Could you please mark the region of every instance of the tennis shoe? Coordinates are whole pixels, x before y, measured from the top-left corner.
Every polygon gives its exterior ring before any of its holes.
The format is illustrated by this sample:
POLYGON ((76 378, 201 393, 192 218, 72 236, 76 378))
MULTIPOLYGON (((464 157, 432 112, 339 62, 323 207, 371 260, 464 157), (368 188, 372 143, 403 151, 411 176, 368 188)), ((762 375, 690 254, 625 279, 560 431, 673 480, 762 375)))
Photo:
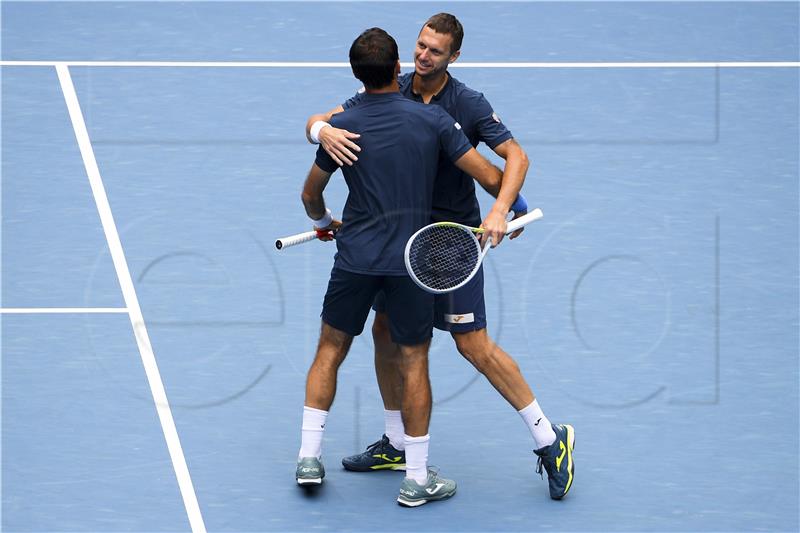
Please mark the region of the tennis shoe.
POLYGON ((297 461, 296 480, 298 485, 320 485, 325 475, 324 467, 321 462, 317 457, 302 457, 297 461))
POLYGON ((415 480, 406 477, 402 482, 397 500, 400 505, 408 507, 413 507, 420 506, 431 501, 441 500, 449 498, 455 494, 456 490, 456 483, 452 480, 439 477, 438 473, 435 469, 428 468, 427 482, 423 485, 418 484, 415 480))
POLYGON ((368 446, 365 452, 343 458, 342 463, 346 470, 361 472, 366 472, 380 470, 406 470, 406 464, 405 452, 396 449, 390 442, 387 436, 383 435, 380 440, 368 446))
POLYGON ((556 500, 562 499, 569 491, 573 483, 574 471, 573 453, 575 441, 575 434, 574 429, 570 424, 559 425, 553 424, 552 427, 556 435, 555 443, 533 451, 538 457, 536 472, 543 476, 543 469, 547 471, 548 477, 550 497, 556 500))

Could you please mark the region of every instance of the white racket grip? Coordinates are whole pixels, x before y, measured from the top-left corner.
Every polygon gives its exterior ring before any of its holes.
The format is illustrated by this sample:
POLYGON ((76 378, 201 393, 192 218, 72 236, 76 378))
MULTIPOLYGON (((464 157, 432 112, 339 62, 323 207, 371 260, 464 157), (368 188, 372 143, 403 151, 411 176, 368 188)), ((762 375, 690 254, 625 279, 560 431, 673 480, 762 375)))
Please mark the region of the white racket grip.
POLYGON ((543 217, 543 214, 540 208, 535 208, 535 209, 523 216, 508 222, 507 227, 506 233, 509 234, 526 225, 543 217))
POLYGON ((298 234, 277 239, 275 245, 278 250, 314 240, 318 238, 317 232, 312 230, 312 231, 305 232, 298 234))

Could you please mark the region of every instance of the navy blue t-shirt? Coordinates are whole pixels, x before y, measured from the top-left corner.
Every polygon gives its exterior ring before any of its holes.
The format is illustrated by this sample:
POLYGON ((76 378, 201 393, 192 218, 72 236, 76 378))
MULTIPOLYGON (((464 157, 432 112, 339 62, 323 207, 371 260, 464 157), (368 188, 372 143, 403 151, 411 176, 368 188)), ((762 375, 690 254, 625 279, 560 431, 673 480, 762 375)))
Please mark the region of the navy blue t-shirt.
MULTIPOLYGON (((343 225, 336 238, 337 250, 335 266, 354 273, 381 275, 407 275, 403 257, 406 242, 413 233, 430 222, 434 186, 441 156, 456 161, 473 147, 453 118, 440 108, 416 103, 398 93, 366 94, 361 95, 359 105, 334 116, 331 121, 331 126, 359 132, 361 150, 357 163, 342 168, 349 191, 343 212, 343 225)), ((340 168, 320 145, 316 157, 316 165, 328 173, 340 168)))
MULTIPOLYGON (((439 106, 449 113, 459 124, 474 148, 482 141, 491 149, 514 137, 497 116, 483 94, 468 87, 448 74, 448 81, 442 90, 431 99, 430 103, 439 106)), ((473 178, 456 167, 446 156, 440 159, 438 176, 434 189, 432 216, 433 221, 452 221, 477 227, 482 221, 473 178)), ((399 76, 400 91, 407 99, 422 103, 422 97, 413 92, 413 72, 399 76)), ((358 93, 343 104, 344 109, 348 109, 361 102, 365 93, 358 93)), ((359 134, 358 130, 350 130, 359 134)))

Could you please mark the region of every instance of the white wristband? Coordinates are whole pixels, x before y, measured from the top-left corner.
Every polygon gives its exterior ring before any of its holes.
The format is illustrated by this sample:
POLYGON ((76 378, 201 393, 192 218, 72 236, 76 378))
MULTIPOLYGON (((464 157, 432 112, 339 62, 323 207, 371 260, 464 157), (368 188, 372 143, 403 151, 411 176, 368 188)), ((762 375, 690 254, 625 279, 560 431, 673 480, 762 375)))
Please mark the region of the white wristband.
POLYGON ((319 144, 320 142, 319 137, 319 133, 323 127, 330 127, 330 124, 324 121, 320 120, 317 121, 311 126, 309 134, 310 137, 315 144, 319 144))
POLYGON ((316 228, 323 228, 329 226, 333 220, 331 210, 326 208, 325 215, 319 219, 316 220, 312 218, 311 220, 313 224, 316 228))

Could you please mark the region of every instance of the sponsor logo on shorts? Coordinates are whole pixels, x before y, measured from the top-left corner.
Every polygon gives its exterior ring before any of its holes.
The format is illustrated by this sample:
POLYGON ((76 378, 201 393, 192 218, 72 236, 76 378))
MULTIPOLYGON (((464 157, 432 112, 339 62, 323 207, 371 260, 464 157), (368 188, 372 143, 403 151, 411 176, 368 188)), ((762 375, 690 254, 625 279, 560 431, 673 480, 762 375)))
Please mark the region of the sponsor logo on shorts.
POLYGON ((444 316, 445 322, 457 324, 471 323, 475 321, 473 313, 469 313, 465 314, 445 314, 444 316))

